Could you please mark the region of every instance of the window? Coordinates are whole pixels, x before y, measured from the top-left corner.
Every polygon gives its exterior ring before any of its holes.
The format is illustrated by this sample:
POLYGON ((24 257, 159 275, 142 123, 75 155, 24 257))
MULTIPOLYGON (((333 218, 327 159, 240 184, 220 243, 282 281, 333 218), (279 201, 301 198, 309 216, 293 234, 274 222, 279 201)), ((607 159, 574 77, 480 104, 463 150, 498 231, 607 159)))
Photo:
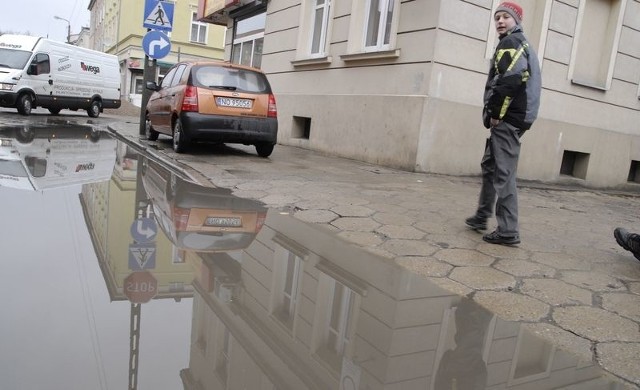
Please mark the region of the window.
POLYGON ((261 13, 236 22, 236 28, 233 42, 231 60, 234 63, 260 68, 263 49, 264 31, 266 20, 266 13, 261 13))
POLYGON ((390 45, 391 29, 393 18, 395 0, 368 0, 368 14, 365 32, 365 50, 384 50, 388 49, 390 45))
POLYGON ((176 72, 177 68, 175 67, 168 72, 162 80, 161 85, 162 88, 167 88, 169 87, 174 75, 176 72))
POLYGON ((609 89, 613 73, 614 63, 621 31, 622 21, 627 0, 581 0, 579 5, 577 31, 572 52, 572 61, 570 66, 571 82, 604 90, 609 89))
POLYGON ((342 356, 350 342, 351 327, 352 323, 351 318, 351 314, 353 310, 354 295, 353 291, 336 281, 334 281, 333 290, 333 297, 329 313, 325 338, 325 346, 329 352, 337 356, 342 356))
POLYGON ((310 54, 313 56, 324 55, 326 46, 330 9, 331 4, 330 0, 312 0, 314 3, 314 7, 312 16, 313 20, 313 27, 311 41, 311 47, 310 54))
POLYGON ((31 65, 35 65, 35 75, 46 74, 50 73, 50 63, 48 54, 39 53, 33 58, 31 65))
POLYGON ((276 267, 275 274, 276 279, 275 300, 273 311, 273 315, 286 327, 292 331, 295 317, 298 298, 298 289, 302 266, 302 256, 292 249, 290 249, 288 244, 276 240, 277 244, 275 252, 276 267))
POLYGON ((205 44, 207 35, 207 23, 202 23, 197 20, 197 12, 193 12, 192 15, 191 28, 190 37, 190 41, 193 42, 205 44))

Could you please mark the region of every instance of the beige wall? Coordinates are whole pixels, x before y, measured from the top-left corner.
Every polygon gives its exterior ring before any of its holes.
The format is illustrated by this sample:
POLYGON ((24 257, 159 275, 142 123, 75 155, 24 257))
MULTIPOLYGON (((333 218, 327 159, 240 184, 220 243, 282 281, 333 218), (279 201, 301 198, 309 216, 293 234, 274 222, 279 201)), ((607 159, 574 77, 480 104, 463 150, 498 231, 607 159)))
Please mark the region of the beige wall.
MULTIPOLYGON (((395 42, 391 51, 378 58, 360 53, 353 43, 363 31, 357 29, 361 22, 351 10, 363 6, 359 0, 334 1, 326 57, 310 58, 305 52, 310 29, 305 23, 305 4, 297 0, 283 0, 269 2, 262 67, 267 72, 278 101, 279 119, 279 142, 409 170, 458 175, 479 174, 479 163, 488 131, 483 128, 480 120, 483 88, 496 37, 490 17, 497 0, 399 1, 395 42), (310 118, 310 139, 295 138, 294 116, 310 118)), ((613 50, 604 50, 602 57, 612 57, 607 85, 585 85, 572 82, 582 65, 576 66, 576 58, 581 58, 578 43, 590 38, 580 35, 585 6, 583 0, 522 0, 525 32, 538 51, 543 74, 543 93, 539 120, 524 138, 519 173, 520 178, 553 182, 567 179, 560 171, 563 155, 568 151, 590 154, 586 178, 577 180, 582 184, 598 187, 626 186, 632 159, 638 161, 637 145, 640 141, 640 0, 616 0, 610 17, 619 23, 606 31, 613 31, 613 50)))

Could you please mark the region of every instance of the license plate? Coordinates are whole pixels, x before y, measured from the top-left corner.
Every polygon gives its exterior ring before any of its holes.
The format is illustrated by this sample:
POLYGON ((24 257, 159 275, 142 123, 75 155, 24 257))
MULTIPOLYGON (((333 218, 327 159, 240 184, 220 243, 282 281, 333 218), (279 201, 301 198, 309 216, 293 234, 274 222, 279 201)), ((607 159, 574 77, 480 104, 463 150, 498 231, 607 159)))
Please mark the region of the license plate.
POLYGON ((205 226, 222 227, 241 227, 242 223, 241 218, 237 217, 207 217, 205 221, 205 226))
POLYGON ((252 109, 252 100, 250 99, 224 98, 226 97, 216 97, 216 103, 218 106, 229 107, 239 108, 252 109))

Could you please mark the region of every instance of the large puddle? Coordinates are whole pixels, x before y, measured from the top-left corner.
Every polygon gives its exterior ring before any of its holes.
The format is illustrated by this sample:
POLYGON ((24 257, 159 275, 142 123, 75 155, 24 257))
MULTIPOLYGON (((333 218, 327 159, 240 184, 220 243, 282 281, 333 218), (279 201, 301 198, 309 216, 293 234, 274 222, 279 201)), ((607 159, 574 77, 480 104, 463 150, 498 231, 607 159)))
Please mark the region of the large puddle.
POLYGON ((234 196, 228 189, 201 186, 130 146, 88 126, 61 124, 55 126, 7 127, 0 131, 0 218, 2 319, 0 327, 0 389, 345 389, 622 389, 591 362, 584 362, 528 332, 518 323, 504 321, 466 298, 454 295, 382 258, 340 240, 327 231, 302 222, 281 211, 267 209, 259 202, 234 196))

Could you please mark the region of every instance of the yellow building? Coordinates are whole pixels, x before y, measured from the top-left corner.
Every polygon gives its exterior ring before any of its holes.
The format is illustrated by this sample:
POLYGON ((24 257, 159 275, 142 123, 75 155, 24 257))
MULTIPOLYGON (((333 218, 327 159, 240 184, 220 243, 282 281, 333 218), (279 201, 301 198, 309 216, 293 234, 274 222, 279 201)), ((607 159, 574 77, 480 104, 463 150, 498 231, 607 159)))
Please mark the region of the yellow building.
MULTIPOLYGON (((143 88, 143 73, 145 53, 142 46, 142 40, 147 31, 143 26, 145 1, 101 0, 90 0, 88 8, 91 13, 89 46, 93 49, 117 55, 120 63, 121 71, 122 98, 140 106, 143 88)), ((198 0, 188 0, 190 1, 162 2, 174 4, 172 31, 167 34, 171 41, 171 51, 166 57, 157 60, 157 79, 161 79, 170 67, 178 61, 197 59, 222 59, 224 55, 224 46, 226 27, 203 23, 197 21, 198 0)))

